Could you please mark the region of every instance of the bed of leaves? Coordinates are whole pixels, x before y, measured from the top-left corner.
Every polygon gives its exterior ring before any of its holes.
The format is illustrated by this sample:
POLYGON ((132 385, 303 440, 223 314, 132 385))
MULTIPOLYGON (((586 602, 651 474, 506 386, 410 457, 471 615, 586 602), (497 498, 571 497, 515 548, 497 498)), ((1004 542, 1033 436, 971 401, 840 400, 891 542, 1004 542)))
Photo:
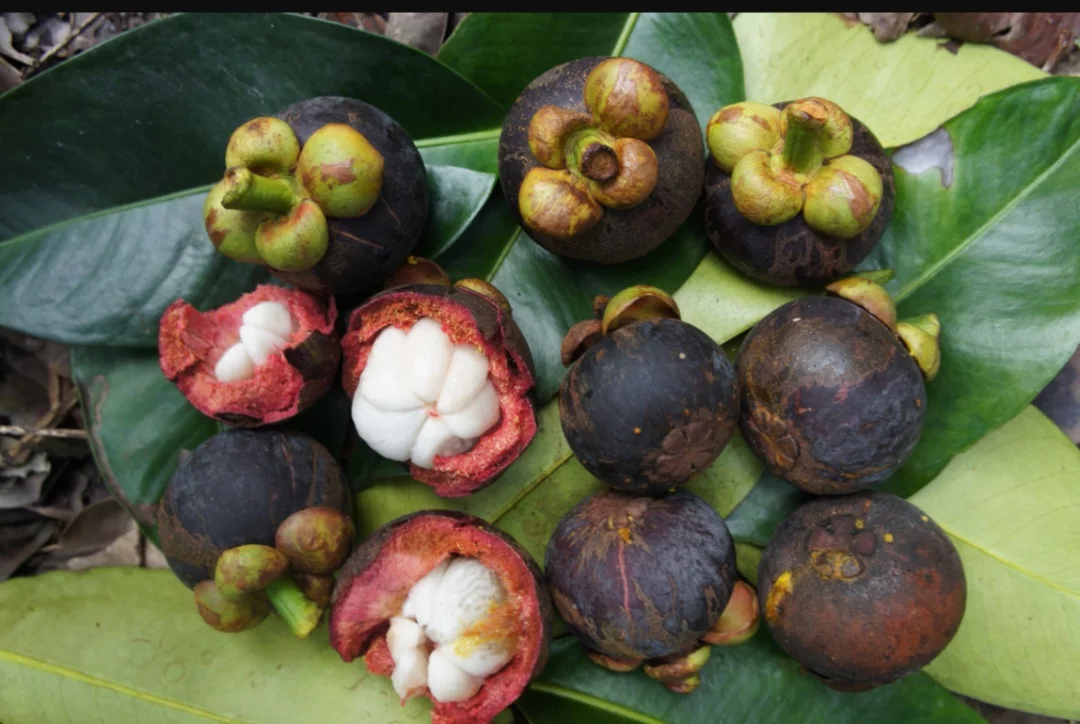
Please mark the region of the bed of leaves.
MULTIPOLYGON (((454 275, 486 276, 507 294, 538 363, 539 434, 497 484, 464 500, 442 500, 352 440, 347 399, 339 389, 288 425, 314 434, 335 452, 351 449, 347 464, 363 533, 412 509, 449 506, 486 517, 517 538, 539 558, 557 519, 600 485, 571 457, 551 398, 561 376, 557 343, 572 323, 589 315, 592 296, 644 281, 674 291, 685 318, 730 348, 758 319, 798 294, 753 283, 724 264, 707 246, 700 212, 649 258, 609 268, 571 262, 543 252, 514 222, 494 178, 499 125, 519 90, 556 63, 587 55, 626 55, 656 66, 684 88, 702 125, 718 107, 744 98, 773 102, 809 95, 828 96, 864 122, 895 152, 898 209, 866 268, 888 266, 898 272, 889 286, 904 317, 935 310, 942 319, 942 372, 930 386, 926 429, 911 461, 884 487, 911 498, 950 533, 964 561, 970 591, 967 612, 955 641, 924 672, 857 697, 832 692, 801 673, 762 631, 747 644, 715 653, 694 696, 675 696, 641 674, 614 675, 591 666, 570 638, 556 641, 551 662, 516 707, 527 722, 686 722, 805 721, 979 721, 949 690, 1010 707, 1065 717, 1080 716, 1080 534, 1080 451, 1030 404, 1080 344, 1080 206, 1080 78, 1051 77, 1028 63, 990 46, 966 45, 954 53, 912 34, 880 46, 868 29, 830 14, 743 14, 732 23, 725 14, 469 15, 434 58, 378 35, 296 14, 177 15, 131 30, 25 82, 0 98, 0 325, 73 346, 73 367, 97 464, 113 492, 153 536, 151 512, 179 457, 220 428, 198 414, 160 373, 156 355, 157 317, 178 296, 205 310, 234 298, 265 276, 217 255, 204 236, 200 210, 205 191, 222 172, 223 140, 242 121, 315 95, 352 95, 382 108, 404 126, 425 156, 434 203, 418 254, 435 258, 454 275)), ((77 709, 84 720, 269 722, 317 717, 325 722, 427 720, 423 701, 400 708, 388 682, 338 660, 321 630, 305 641, 294 640, 277 621, 231 637, 209 630, 194 613, 189 593, 166 571, 102 569, 85 575, 56 573, 0 584, 0 721, 52 722, 77 709)), ((724 514, 739 544, 740 571, 752 581, 761 545, 800 496, 768 475, 737 437, 713 467, 689 486, 724 514)))

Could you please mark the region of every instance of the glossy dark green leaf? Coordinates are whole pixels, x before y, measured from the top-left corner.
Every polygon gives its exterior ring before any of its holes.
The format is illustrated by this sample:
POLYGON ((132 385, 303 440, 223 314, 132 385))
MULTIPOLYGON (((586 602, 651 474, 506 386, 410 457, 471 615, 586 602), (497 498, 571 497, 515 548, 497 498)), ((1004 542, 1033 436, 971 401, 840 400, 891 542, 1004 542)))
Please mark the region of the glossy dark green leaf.
POLYGON ((495 186, 496 175, 450 166, 428 166, 429 185, 431 193, 429 217, 422 236, 413 252, 414 255, 432 259, 438 258, 446 252, 469 226, 480 212, 495 186))
POLYGON ((735 647, 713 647, 711 657, 701 673, 702 685, 693 695, 675 695, 640 671, 615 674, 592 663, 575 640, 566 638, 555 641, 548 665, 517 704, 532 724, 564 724, 602 722, 638 722, 642 724, 744 724, 748 722, 798 722, 808 724, 864 724, 869 721, 884 724, 911 722, 953 724, 982 722, 982 717, 920 672, 888 686, 855 695, 834 692, 807 674, 774 644, 764 627, 750 641, 735 647))
POLYGON ((732 535, 736 541, 748 543, 761 547, 767 544, 777 524, 798 507, 814 497, 800 490, 786 481, 780 479, 768 472, 763 472, 747 495, 739 503, 725 520, 732 535))
POLYGON ((141 524, 152 527, 153 507, 161 497, 183 449, 191 449, 223 428, 197 411, 161 372, 156 349, 126 350, 92 347, 75 347, 72 354, 72 369, 78 385, 96 462, 113 494, 130 509, 141 524))
POLYGON ((235 126, 253 117, 274 113, 296 101, 323 94, 355 97, 377 106, 400 123, 420 147, 456 147, 453 137, 498 127, 503 111, 477 88, 425 54, 372 33, 298 15, 256 13, 176 15, 129 31, 11 90, 0 99, 0 122, 5 141, 0 150, 0 240, 78 216, 215 182, 223 172, 224 145, 235 126))
POLYGON ((927 385, 928 407, 924 431, 910 461, 888 482, 887 489, 907 495, 929 482, 953 456, 1020 412, 1064 365, 1080 343, 1080 206, 1076 202, 1080 179, 1080 79, 1063 77, 1030 82, 986 97, 924 139, 894 152, 898 206, 886 234, 863 267, 894 267, 897 277, 887 286, 897 300, 901 318, 935 311, 942 321, 940 375, 927 385))

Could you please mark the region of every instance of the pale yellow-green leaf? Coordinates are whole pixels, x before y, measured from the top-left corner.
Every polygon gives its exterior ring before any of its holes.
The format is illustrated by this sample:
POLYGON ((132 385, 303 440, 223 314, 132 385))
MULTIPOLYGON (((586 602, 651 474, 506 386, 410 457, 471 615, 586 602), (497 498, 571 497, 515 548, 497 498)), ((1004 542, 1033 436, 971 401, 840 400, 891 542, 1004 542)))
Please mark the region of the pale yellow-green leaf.
POLYGON ((212 630, 198 617, 191 593, 167 570, 104 568, 83 573, 59 572, 10 580, 0 585, 0 721, 4 724, 202 724, 209 722, 264 724, 317 722, 321 724, 387 724, 428 721, 428 703, 415 699, 402 709, 388 679, 368 674, 361 660, 346 665, 328 644, 325 623, 303 641, 295 639, 275 615, 246 633, 226 634, 212 630))
POLYGON ((1029 408, 953 460, 935 480, 910 499, 951 535, 963 560, 968 587, 967 608, 956 638, 925 671, 949 689, 1000 705, 1070 719, 1080 718, 1080 450, 1034 407, 1029 408))
POLYGON ((733 22, 744 66, 746 94, 749 100, 772 103, 813 95, 833 100, 867 125, 885 147, 896 146, 921 138, 946 120, 971 106, 979 96, 1047 75, 1043 71, 1010 54, 987 45, 965 44, 954 54, 941 46, 941 39, 920 38, 909 32, 893 43, 879 44, 866 26, 831 13, 740 13, 733 22))

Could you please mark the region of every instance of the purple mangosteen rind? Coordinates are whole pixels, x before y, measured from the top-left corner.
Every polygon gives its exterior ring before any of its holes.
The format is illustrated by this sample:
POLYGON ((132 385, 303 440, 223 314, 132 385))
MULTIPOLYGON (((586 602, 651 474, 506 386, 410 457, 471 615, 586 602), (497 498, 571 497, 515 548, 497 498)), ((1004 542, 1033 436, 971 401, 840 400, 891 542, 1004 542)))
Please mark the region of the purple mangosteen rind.
POLYGON ((704 500, 684 490, 653 497, 632 496, 610 491, 594 495, 577 504, 559 523, 547 546, 545 560, 546 579, 557 611, 570 630, 589 649, 617 661, 648 660, 687 654, 701 647, 700 640, 712 628, 728 603, 737 578, 733 540, 722 518, 704 500))
MULTIPOLYGON (((656 186, 646 200, 628 209, 605 208, 603 219, 588 231, 567 239, 546 235, 535 229, 528 229, 528 236, 545 249, 560 256, 605 264, 617 263, 644 256, 673 235, 695 208, 704 176, 706 152, 701 131, 689 99, 675 83, 656 68, 652 68, 660 78, 669 100, 670 108, 664 132, 647 142, 660 161, 656 186)), ((585 83, 590 71, 609 56, 592 56, 555 66, 536 78, 517 98, 504 123, 499 143, 499 172, 501 189, 518 224, 524 224, 519 207, 519 191, 530 169, 545 168, 530 151, 528 133, 531 120, 541 107, 551 105, 585 114, 590 113, 584 98, 585 83)))
POLYGON ((744 338, 736 362, 741 398, 739 424, 745 441, 773 474, 814 495, 832 495, 849 493, 888 479, 909 459, 921 435, 927 407, 925 382, 921 370, 893 331, 864 309, 844 299, 828 296, 807 296, 788 303, 761 320, 744 338))
POLYGON ((698 328, 676 319, 650 319, 632 323, 598 339, 571 367, 560 386, 559 400, 562 428, 573 453, 589 472, 616 489, 630 493, 655 494, 682 484, 714 463, 733 435, 738 416, 738 382, 734 367, 720 346, 698 328))
MULTIPOLYGON (((854 133, 850 154, 866 160, 881 176, 883 193, 877 214, 867 228, 852 239, 839 239, 810 228, 801 212, 788 221, 775 226, 761 226, 748 220, 735 206, 731 189, 731 176, 709 158, 705 184, 705 209, 706 231, 713 246, 729 263, 748 276, 769 284, 788 287, 821 285, 849 274, 870 253, 885 231, 895 208, 895 181, 891 160, 873 133, 855 117, 849 114, 854 133)), ((772 104, 780 111, 793 101, 772 104)))

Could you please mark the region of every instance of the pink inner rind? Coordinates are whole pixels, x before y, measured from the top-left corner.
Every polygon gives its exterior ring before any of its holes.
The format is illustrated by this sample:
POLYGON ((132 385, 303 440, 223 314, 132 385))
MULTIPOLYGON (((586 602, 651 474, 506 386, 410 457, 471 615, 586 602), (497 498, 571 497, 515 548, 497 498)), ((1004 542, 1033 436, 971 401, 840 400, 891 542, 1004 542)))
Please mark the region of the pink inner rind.
POLYGON ((437 296, 410 290, 381 294, 354 312, 342 344, 344 351, 343 387, 351 398, 354 394, 374 341, 382 330, 392 325, 406 331, 422 317, 430 317, 441 323, 444 331, 454 344, 464 344, 478 346, 490 360, 489 376, 499 397, 501 416, 495 427, 488 431, 470 451, 453 457, 435 457, 433 470, 410 465, 410 473, 413 478, 431 486, 442 497, 459 497, 468 495, 491 482, 518 457, 536 434, 535 412, 526 392, 534 385, 528 364, 512 346, 507 344, 503 323, 506 313, 485 298, 471 292, 459 291, 455 293, 470 295, 490 306, 499 320, 488 335, 482 332, 472 311, 449 296, 437 296))
MULTIPOLYGON (((452 555, 474 557, 497 574, 507 592, 509 602, 517 612, 519 624, 516 654, 505 667, 486 679, 480 691, 469 700, 457 703, 434 703, 433 724, 459 724, 488 722, 519 697, 533 675, 544 654, 547 634, 540 598, 545 593, 537 588, 537 580, 528 564, 515 549, 498 535, 488 532, 465 520, 440 513, 416 514, 387 535, 365 568, 344 581, 344 589, 335 591, 329 622, 331 644, 346 663, 362 655, 370 672, 389 677, 394 667, 385 639, 389 618, 398 614, 412 586, 443 560, 452 555)), ((347 562, 341 578, 354 573, 347 562)))
MULTIPOLYGON (((327 308, 318 298, 306 292, 273 285, 261 285, 228 305, 202 313, 183 300, 176 300, 165 310, 159 325, 159 349, 161 370, 169 380, 173 381, 193 406, 208 416, 234 425, 249 426, 279 422, 298 413, 303 403, 309 404, 330 386, 333 378, 305 380, 303 374, 286 359, 286 351, 302 346, 317 334, 333 339, 337 310, 332 297, 327 308), (265 364, 256 367, 252 379, 223 383, 217 380, 213 369, 221 356, 238 341, 242 315, 253 306, 264 301, 274 301, 287 306, 296 327, 286 350, 271 355, 265 364)), ((337 352, 338 346, 332 343, 321 347, 337 352)))

